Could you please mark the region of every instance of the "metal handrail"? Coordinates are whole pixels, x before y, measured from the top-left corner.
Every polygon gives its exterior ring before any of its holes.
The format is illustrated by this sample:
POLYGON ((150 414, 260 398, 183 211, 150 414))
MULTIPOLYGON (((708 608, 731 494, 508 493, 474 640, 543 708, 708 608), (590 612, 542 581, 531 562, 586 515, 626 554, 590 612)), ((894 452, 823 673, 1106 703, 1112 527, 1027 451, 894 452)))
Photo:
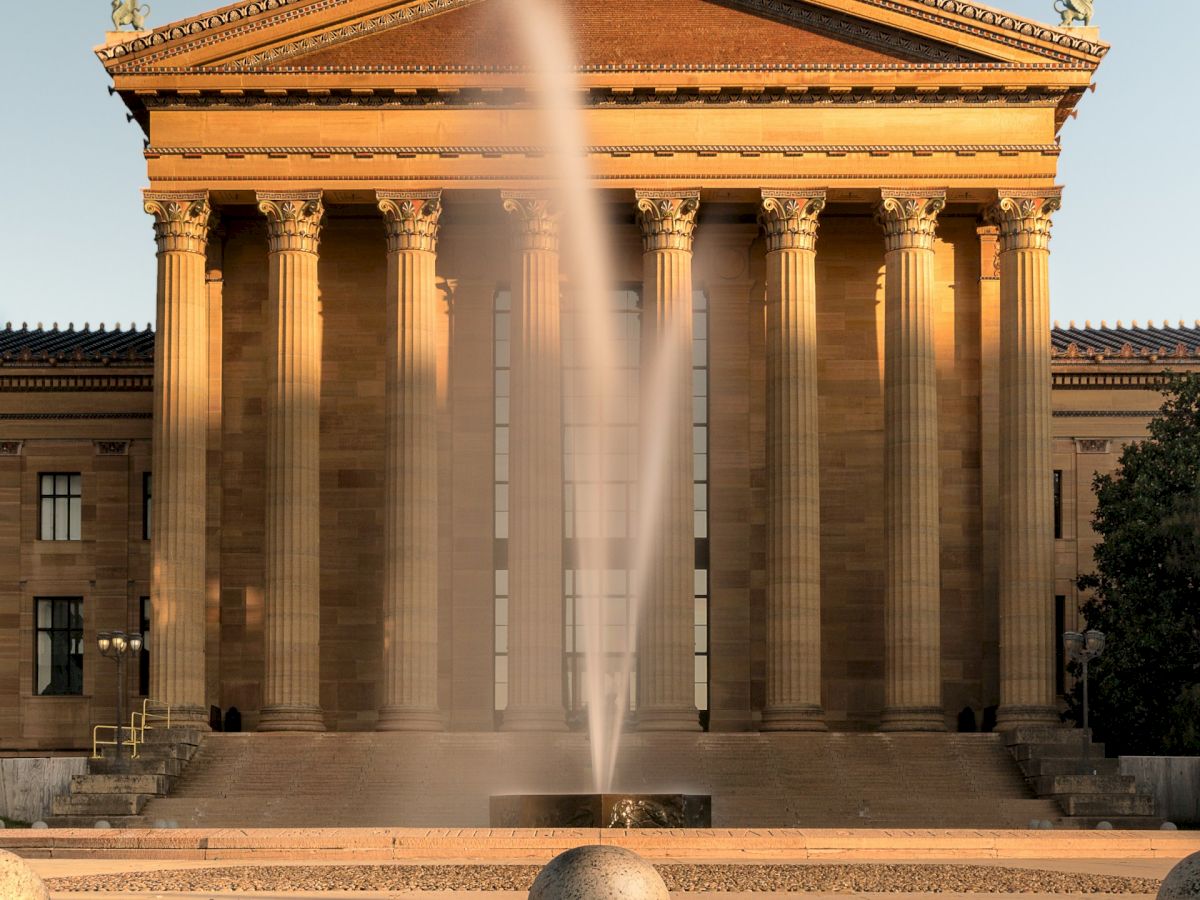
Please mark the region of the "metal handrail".
POLYGON ((138 746, 146 743, 145 730, 154 730, 154 726, 146 724, 150 719, 163 720, 167 729, 171 729, 171 705, 145 697, 141 712, 133 711, 130 716, 129 738, 123 741, 119 741, 118 726, 112 725, 96 725, 93 729, 93 750, 91 758, 96 759, 104 758, 99 748, 103 746, 117 747, 121 744, 132 747, 131 758, 139 758, 138 746), (113 735, 113 740, 100 740, 100 732, 107 732, 113 735), (152 706, 164 711, 160 712, 150 711, 152 706))

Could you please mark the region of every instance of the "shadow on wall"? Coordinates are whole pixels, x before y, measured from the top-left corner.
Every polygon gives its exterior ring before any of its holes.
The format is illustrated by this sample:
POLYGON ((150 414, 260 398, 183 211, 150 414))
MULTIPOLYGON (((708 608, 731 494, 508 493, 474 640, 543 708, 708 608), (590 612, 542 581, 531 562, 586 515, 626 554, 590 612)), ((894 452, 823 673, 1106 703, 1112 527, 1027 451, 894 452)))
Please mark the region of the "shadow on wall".
POLYGON ((0 759, 0 817, 23 822, 37 822, 49 815, 54 797, 68 792, 72 776, 87 774, 88 766, 86 756, 73 757, 24 757, 0 759))

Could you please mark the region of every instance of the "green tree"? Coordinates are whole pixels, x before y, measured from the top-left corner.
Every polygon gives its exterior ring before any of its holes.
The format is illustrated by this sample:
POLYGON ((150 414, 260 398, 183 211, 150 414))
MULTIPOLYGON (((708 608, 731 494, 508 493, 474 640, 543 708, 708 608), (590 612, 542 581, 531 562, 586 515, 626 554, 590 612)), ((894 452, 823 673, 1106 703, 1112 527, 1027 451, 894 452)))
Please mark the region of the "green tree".
MULTIPOLYGON (((1100 540, 1095 550, 1095 572, 1078 579, 1079 590, 1090 593, 1083 610, 1088 627, 1102 630, 1108 638, 1104 654, 1091 664, 1090 717, 1097 734, 1115 753, 1139 755, 1200 755, 1200 373, 1167 375, 1161 390, 1166 400, 1149 425, 1149 438, 1124 447, 1115 474, 1095 476, 1093 487, 1098 503, 1092 524, 1100 540)), ((1073 718, 1080 719, 1081 692, 1078 685, 1069 699, 1073 718)))

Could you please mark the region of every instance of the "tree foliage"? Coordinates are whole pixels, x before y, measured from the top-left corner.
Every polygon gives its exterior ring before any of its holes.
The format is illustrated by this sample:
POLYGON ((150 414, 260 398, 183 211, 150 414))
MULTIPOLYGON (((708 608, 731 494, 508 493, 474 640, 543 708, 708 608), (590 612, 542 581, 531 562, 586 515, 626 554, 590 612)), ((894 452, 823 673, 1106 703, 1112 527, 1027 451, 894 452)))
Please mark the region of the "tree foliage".
MULTIPOLYGON (((1090 595, 1083 608, 1087 626, 1105 632, 1108 643, 1102 656, 1091 664, 1090 717, 1098 736, 1120 755, 1200 755, 1200 373, 1168 375, 1162 389, 1166 401, 1150 423, 1148 439, 1125 446, 1113 475, 1097 475, 1093 485, 1098 504, 1092 523, 1100 542, 1095 549, 1095 572, 1078 579, 1078 588, 1090 595)), ((1072 717, 1081 717, 1079 686, 1070 698, 1072 717)))

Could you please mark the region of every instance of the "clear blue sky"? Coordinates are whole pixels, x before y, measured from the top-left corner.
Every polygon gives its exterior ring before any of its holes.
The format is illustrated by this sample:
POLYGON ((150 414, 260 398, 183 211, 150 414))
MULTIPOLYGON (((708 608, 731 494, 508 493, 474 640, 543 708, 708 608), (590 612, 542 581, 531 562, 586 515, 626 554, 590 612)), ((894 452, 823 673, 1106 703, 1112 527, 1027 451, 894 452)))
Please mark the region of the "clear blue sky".
MULTIPOLYGON (((0 150, 5 186, 0 221, 0 322, 149 322, 154 316, 154 255, 149 217, 141 209, 139 191, 146 182, 140 129, 125 121, 123 103, 107 94, 108 78, 91 51, 109 25, 109 0, 4 3, 8 45, 0 64, 9 91, 0 150)), ((1197 103, 1188 86, 1195 54, 1195 32, 1188 25, 1194 3, 1177 0, 1142 3, 1127 0, 1096 0, 1098 26, 1113 48, 1098 73, 1098 93, 1084 97, 1078 118, 1064 127, 1060 179, 1067 189, 1064 208, 1055 218, 1052 316, 1064 321, 1200 319, 1200 282, 1191 269, 1198 252, 1194 217, 1200 206, 1200 177, 1197 173, 1197 103)), ((222 5, 226 0, 152 0, 151 24, 160 25, 222 5)), ((1051 0, 1005 0, 1002 5, 1014 14, 1055 22, 1051 0)))

